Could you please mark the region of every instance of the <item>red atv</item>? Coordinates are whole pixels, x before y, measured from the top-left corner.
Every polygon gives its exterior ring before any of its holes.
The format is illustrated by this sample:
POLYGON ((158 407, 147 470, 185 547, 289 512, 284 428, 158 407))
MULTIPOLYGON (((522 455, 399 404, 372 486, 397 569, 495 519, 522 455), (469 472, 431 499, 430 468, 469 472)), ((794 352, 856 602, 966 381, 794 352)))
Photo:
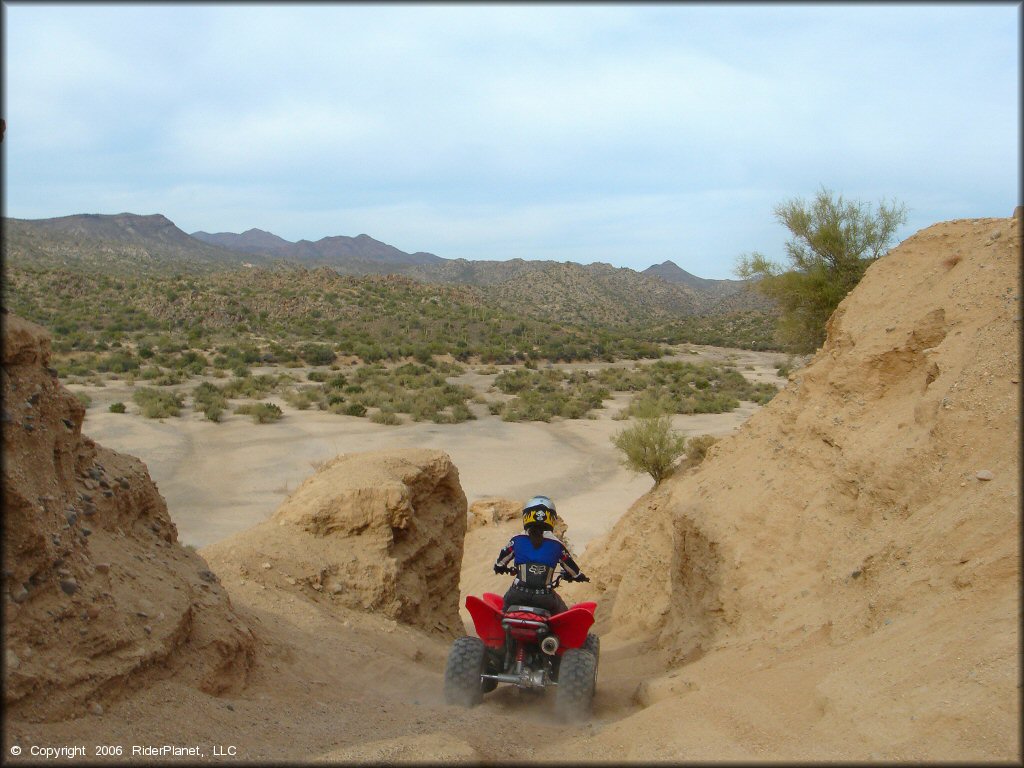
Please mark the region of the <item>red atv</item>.
MULTIPOLYGON (((510 684, 520 689, 544 689, 556 686, 555 711, 561 719, 572 720, 586 717, 590 710, 595 688, 600 645, 598 636, 588 632, 594 621, 595 602, 582 602, 555 616, 537 607, 514 605, 504 612, 502 596, 484 592, 483 599, 469 595, 465 601, 479 637, 467 636, 456 639, 449 654, 445 673, 444 694, 446 703, 469 707, 481 703, 483 694, 494 690, 500 682, 510 684)), ((560 574, 552 586, 557 586, 564 574, 560 574)))

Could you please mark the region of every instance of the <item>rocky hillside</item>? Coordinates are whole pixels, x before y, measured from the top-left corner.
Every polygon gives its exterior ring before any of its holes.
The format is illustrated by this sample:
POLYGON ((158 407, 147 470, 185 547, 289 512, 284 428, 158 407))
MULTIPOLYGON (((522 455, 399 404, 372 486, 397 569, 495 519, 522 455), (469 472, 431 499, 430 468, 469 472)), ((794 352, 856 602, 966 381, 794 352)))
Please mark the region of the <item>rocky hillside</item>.
MULTIPOLYGON (((605 755, 617 738, 634 739, 644 728, 661 733, 663 751, 693 759, 729 756, 709 748, 708 732, 734 739, 741 729, 776 735, 765 759, 831 759, 846 754, 850 738, 864 741, 864 754, 899 760, 1008 758, 1019 753, 1019 463, 1021 218, 956 221, 927 227, 875 264, 830 320, 827 342, 807 367, 792 374, 789 386, 735 435, 716 444, 699 470, 670 480, 635 504, 604 541, 590 549, 591 568, 601 574, 594 597, 611 610, 605 629, 648 641, 672 655, 674 670, 637 693, 648 709, 592 740, 574 744, 583 760, 605 755), (688 727, 667 728, 667 717, 688 727)), ((654 758, 654 746, 633 754, 654 758)))
POLYGON ((251 256, 198 241, 182 231, 162 214, 143 216, 123 212, 115 215, 85 214, 39 220, 27 220, 7 218, 3 220, 3 258, 5 265, 26 266, 50 269, 66 268, 99 271, 106 274, 145 275, 161 275, 179 272, 207 273, 213 271, 239 268, 248 261, 268 265, 274 260, 265 257, 251 256))

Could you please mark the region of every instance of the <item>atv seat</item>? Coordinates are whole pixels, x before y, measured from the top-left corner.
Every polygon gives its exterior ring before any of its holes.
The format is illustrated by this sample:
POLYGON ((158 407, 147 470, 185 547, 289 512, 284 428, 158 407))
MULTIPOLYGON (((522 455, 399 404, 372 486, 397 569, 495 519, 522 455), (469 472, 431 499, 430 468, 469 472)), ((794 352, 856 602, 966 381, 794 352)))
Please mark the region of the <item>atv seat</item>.
POLYGON ((520 605, 510 605, 505 613, 520 612, 532 613, 547 618, 551 617, 551 612, 542 608, 520 605))

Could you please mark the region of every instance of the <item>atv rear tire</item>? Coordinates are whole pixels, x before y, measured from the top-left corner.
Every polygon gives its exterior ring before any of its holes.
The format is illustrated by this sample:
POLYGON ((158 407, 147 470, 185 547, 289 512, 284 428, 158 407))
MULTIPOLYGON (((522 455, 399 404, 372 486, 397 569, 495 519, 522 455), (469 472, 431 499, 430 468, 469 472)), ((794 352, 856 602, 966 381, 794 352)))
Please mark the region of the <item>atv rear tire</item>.
POLYGON ((595 667, 594 672, 596 676, 599 665, 600 655, 600 637, 592 633, 588 633, 588 634, 582 648, 591 652, 595 658, 595 667))
MULTIPOLYGON (((488 651, 484 669, 491 674, 502 672, 502 656, 496 654, 492 651, 488 651)), ((488 693, 496 689, 498 682, 492 679, 485 679, 481 681, 482 693, 488 693)))
POLYGON ((446 703, 469 708, 481 703, 483 695, 483 687, 481 678, 486 662, 486 649, 483 641, 476 637, 466 636, 456 639, 449 653, 445 672, 444 695, 446 703))
POLYGON ((589 715, 595 690, 597 660, 589 650, 580 648, 566 650, 561 659, 555 703, 555 711, 558 718, 563 721, 570 722, 584 719, 589 715))

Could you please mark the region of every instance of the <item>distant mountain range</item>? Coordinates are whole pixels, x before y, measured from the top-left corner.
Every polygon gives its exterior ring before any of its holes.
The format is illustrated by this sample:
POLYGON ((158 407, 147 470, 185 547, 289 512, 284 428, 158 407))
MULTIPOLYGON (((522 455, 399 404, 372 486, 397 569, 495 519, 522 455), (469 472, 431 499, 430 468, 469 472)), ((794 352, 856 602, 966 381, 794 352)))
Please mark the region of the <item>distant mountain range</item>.
POLYGON ((733 293, 745 286, 745 281, 733 280, 718 280, 701 278, 694 275, 681 268, 671 260, 667 260, 660 264, 649 267, 640 273, 650 277, 658 278, 667 282, 683 284, 702 291, 708 291, 718 294, 726 294, 733 293))
POLYGON ((514 260, 502 261, 447 259, 426 252, 407 253, 364 234, 290 242, 272 233, 255 228, 242 233, 185 233, 163 215, 85 214, 38 220, 4 218, 3 254, 5 263, 46 268, 88 268, 112 273, 165 274, 180 272, 209 272, 254 267, 277 269, 299 267, 309 269, 325 267, 346 275, 402 275, 422 282, 477 286, 486 290, 489 301, 542 315, 625 320, 765 309, 766 303, 762 296, 745 290, 743 281, 702 279, 667 261, 641 272, 599 263, 584 265, 568 262, 514 260))
POLYGON ((201 231, 191 233, 191 237, 209 244, 240 252, 282 258, 309 266, 334 266, 351 262, 392 266, 436 264, 446 260, 433 254, 421 252, 409 254, 364 234, 353 237, 340 236, 326 237, 314 243, 306 239, 293 243, 269 232, 254 228, 240 234, 226 232, 211 234, 201 231))

